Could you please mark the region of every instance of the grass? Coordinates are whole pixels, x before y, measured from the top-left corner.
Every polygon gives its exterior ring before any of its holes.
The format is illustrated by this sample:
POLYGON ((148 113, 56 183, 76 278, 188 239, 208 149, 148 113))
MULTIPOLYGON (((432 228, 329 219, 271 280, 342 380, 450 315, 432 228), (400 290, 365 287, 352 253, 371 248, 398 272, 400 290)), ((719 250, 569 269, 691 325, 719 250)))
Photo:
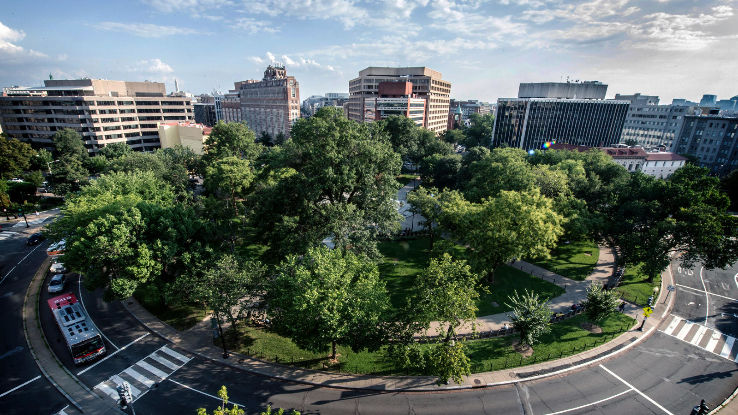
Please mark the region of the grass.
POLYGON ((396 180, 403 186, 415 179, 419 175, 417 174, 399 174, 401 175, 396 176, 396 180))
POLYGON ((494 275, 494 284, 488 287, 491 293, 482 293, 477 304, 478 309, 477 315, 482 316, 506 312, 511 309, 504 304, 508 301, 508 297, 516 291, 521 293, 526 290, 537 293, 542 299, 548 300, 564 293, 564 289, 556 285, 549 282, 533 276, 518 269, 505 265, 501 265, 496 271, 494 275))
MULTIPOLYGON (((513 348, 513 342, 517 340, 518 335, 487 339, 470 340, 465 342, 467 356, 471 359, 472 369, 474 373, 528 365, 567 356, 578 353, 606 342, 632 327, 634 320, 626 315, 615 313, 602 321, 599 325, 602 329, 602 333, 592 333, 579 326, 587 320, 583 314, 553 325, 549 333, 541 337, 540 342, 533 347, 534 352, 529 358, 522 358, 513 348)), ((327 346, 325 353, 316 353, 301 349, 289 339, 264 329, 240 325, 237 330, 229 332, 226 338, 230 349, 240 353, 275 362, 313 369, 329 369, 361 374, 377 374, 386 375, 403 373, 387 356, 384 348, 374 352, 363 351, 355 352, 346 347, 338 347, 339 365, 330 365, 328 357, 329 353, 327 346)), ((432 347, 426 343, 421 348, 432 347)), ((216 345, 220 346, 220 340, 216 340, 216 345)))
POLYGON ((197 306, 191 305, 166 305, 161 290, 154 284, 139 285, 134 293, 134 297, 141 303, 141 305, 158 318, 170 326, 180 331, 187 330, 205 318, 207 311, 197 306))
POLYGON ((638 264, 634 266, 630 265, 626 266, 626 271, 617 289, 623 299, 643 306, 647 305, 648 296, 654 295, 656 298, 658 293, 654 293, 654 287, 660 287, 661 279, 660 275, 655 276, 652 283, 648 283, 648 276, 641 271, 642 264, 638 264))
MULTIPOLYGON (((390 296, 390 300, 394 308, 399 309, 404 306, 412 292, 415 279, 428 265, 430 252, 430 241, 427 237, 405 241, 386 241, 379 244, 379 249, 384 258, 379 267, 380 275, 385 282, 390 296)), ((494 284, 488 286, 490 293, 480 293, 477 316, 481 316, 505 312, 511 310, 503 304, 514 291, 521 291, 525 289, 538 293, 541 297, 549 299, 564 293, 564 289, 553 284, 511 267, 503 265, 495 273, 494 284)), ((456 254, 462 255, 464 248, 458 245, 456 254)))
POLYGON ((598 260, 599 253, 599 249, 597 244, 591 241, 578 241, 567 244, 562 244, 552 251, 550 259, 533 260, 534 263, 548 270, 569 278, 580 281, 584 280, 592 271, 598 260))

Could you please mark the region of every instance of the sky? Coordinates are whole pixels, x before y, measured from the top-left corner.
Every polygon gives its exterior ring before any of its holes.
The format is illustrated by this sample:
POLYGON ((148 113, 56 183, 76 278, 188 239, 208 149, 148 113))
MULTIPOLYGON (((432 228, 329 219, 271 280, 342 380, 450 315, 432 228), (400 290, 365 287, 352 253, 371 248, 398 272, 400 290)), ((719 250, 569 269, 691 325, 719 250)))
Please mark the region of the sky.
POLYGON ((638 93, 660 96, 663 104, 675 97, 698 101, 707 92, 725 100, 738 94, 738 0, 594 0, 574 1, 552 0, 388 0, 364 1, 342 0, 182 0, 70 1, 0 0, 0 86, 40 86, 50 73, 55 79, 97 78, 136 81, 148 80, 166 82, 167 91, 173 91, 176 78, 181 89, 195 94, 232 90, 234 81, 260 79, 267 64, 278 61, 299 81, 301 99, 330 92, 348 92, 348 82, 367 66, 425 66, 441 72, 445 80, 452 83, 451 98, 493 101, 500 97, 516 97, 519 83, 574 80, 597 80, 609 85, 607 95, 638 93))

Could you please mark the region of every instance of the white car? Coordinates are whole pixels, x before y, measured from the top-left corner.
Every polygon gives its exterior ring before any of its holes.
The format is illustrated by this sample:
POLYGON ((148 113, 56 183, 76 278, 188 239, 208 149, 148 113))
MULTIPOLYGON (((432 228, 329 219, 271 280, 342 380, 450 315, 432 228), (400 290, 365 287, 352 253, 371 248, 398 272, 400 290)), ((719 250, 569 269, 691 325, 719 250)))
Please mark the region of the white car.
POLYGON ((62 274, 55 274, 50 280, 48 286, 48 293, 57 293, 63 291, 66 283, 66 277, 62 274))
POLYGON ((55 274, 62 274, 67 272, 67 270, 64 265, 64 264, 60 262, 56 262, 51 265, 50 269, 50 273, 55 274))

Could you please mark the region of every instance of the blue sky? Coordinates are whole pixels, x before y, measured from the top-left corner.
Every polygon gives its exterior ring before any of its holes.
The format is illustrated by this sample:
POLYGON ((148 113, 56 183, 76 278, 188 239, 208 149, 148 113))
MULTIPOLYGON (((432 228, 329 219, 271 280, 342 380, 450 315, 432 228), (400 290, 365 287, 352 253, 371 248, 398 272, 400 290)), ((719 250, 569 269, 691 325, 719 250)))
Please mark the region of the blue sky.
POLYGON ((260 79, 265 66, 272 60, 284 63, 301 84, 301 98, 328 92, 347 92, 348 82, 367 66, 427 66, 442 72, 445 80, 452 82, 452 98, 491 100, 516 95, 519 82, 573 80, 598 80, 609 84, 608 94, 640 92, 660 96, 665 104, 675 97, 698 100, 704 92, 715 94, 722 100, 738 94, 738 0, 580 0, 474 0, 464 1, 392 0, 371 2, 344 0, 220 0, 22 1, 0 0, 0 86, 39 85, 52 73, 56 79, 84 77, 113 79, 165 81, 169 92, 176 77, 182 89, 195 93, 232 89, 234 80, 260 79))

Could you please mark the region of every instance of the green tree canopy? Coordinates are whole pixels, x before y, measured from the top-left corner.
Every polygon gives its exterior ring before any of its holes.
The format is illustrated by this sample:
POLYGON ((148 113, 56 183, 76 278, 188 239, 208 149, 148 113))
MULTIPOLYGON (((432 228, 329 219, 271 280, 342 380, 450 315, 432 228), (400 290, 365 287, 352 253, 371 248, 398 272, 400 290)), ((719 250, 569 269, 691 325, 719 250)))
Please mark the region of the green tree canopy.
POLYGON ((123 142, 118 142, 109 144, 99 150, 98 155, 103 157, 108 160, 111 160, 126 156, 132 153, 133 151, 127 143, 123 142))
POLYGON ((88 153, 83 144, 82 137, 75 131, 71 129, 66 129, 58 131, 52 136, 58 161, 51 164, 52 173, 48 179, 55 193, 62 195, 76 191, 88 181, 89 171, 86 169, 84 164, 88 157, 88 153))
POLYGON ((290 338, 299 346, 315 352, 327 351, 330 345, 332 359, 336 359, 336 345, 348 346, 354 350, 375 349, 382 344, 384 323, 389 307, 389 298, 384 284, 380 279, 376 264, 351 253, 321 247, 310 249, 305 256, 291 255, 276 268, 274 280, 268 292, 269 314, 275 327, 290 338))
POLYGON ((336 247, 375 255, 377 235, 390 233, 399 227, 399 218, 394 201, 399 184, 394 178, 399 174, 401 162, 384 134, 372 135, 368 126, 346 119, 340 110, 325 107, 318 110, 315 115, 307 119, 301 119, 293 126, 290 140, 277 152, 279 156, 271 158, 272 164, 261 170, 253 197, 254 207, 254 226, 270 241, 273 249, 281 249, 283 253, 304 252, 308 247, 315 246, 327 237, 332 237, 336 247))
POLYGON ((464 185, 464 193, 467 199, 474 202, 480 202, 483 198, 495 197, 502 191, 525 191, 535 187, 535 178, 527 159, 528 155, 524 150, 513 148, 497 148, 480 160, 469 164, 469 170, 470 180, 464 185))
POLYGON ((243 123, 226 123, 220 120, 212 129, 205 143, 206 153, 203 159, 207 165, 214 160, 233 156, 250 160, 255 159, 261 152, 263 147, 256 142, 256 138, 253 132, 243 123))
POLYGON ((249 161, 233 156, 217 160, 211 163, 206 169, 204 183, 205 188, 213 194, 223 199, 228 200, 228 204, 232 212, 232 216, 235 217, 239 215, 239 207, 241 200, 245 198, 248 190, 254 177, 254 172, 249 161))
POLYGON ((511 296, 509 296, 507 306, 511 308, 513 312, 508 316, 512 319, 513 327, 520 332, 520 341, 529 346, 535 344, 540 336, 546 333, 550 330, 550 321, 552 313, 545 302, 539 299, 538 295, 526 290, 521 296, 517 291, 511 296))
POLYGON ((462 163, 462 156, 457 154, 447 154, 449 155, 434 154, 423 159, 420 165, 420 172, 424 184, 430 185, 442 189, 453 189, 457 187, 457 182, 462 163))
POLYGON ((584 303, 585 312, 590 322, 598 322, 615 312, 619 302, 618 294, 614 291, 609 291, 603 288, 602 284, 594 283, 587 288, 587 297, 584 303))
POLYGON ((16 177, 30 166, 31 159, 34 155, 34 152, 30 145, 10 137, 4 133, 0 133, 0 179, 10 179, 16 177))
POLYGON ((467 139, 462 143, 466 148, 470 148, 478 146, 489 147, 492 140, 492 133, 494 126, 494 116, 491 114, 480 115, 482 114, 471 114, 469 118, 471 126, 464 128, 464 133, 467 139))

